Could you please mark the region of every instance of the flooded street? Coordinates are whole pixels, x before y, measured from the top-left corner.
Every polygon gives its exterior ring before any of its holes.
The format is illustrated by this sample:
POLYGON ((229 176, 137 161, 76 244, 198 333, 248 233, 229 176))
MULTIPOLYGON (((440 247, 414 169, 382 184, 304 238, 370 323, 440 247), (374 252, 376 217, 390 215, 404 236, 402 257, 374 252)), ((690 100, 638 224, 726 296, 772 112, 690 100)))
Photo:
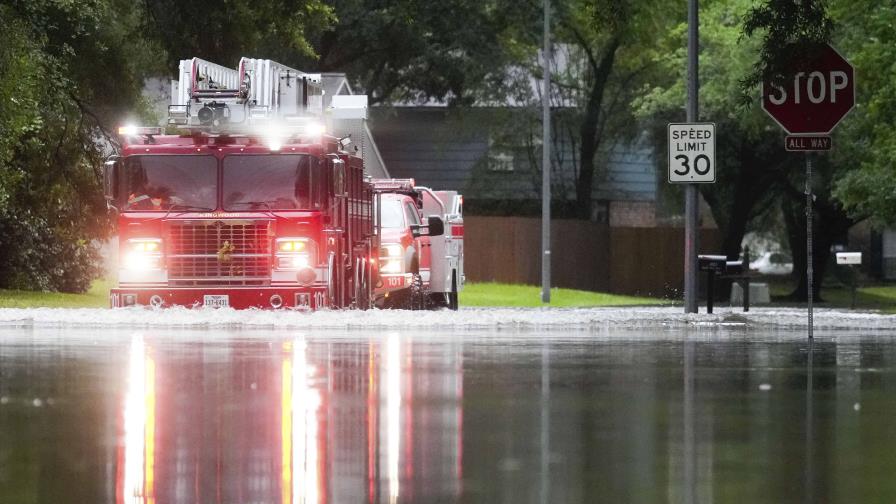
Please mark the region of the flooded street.
POLYGON ((150 328, 136 332, 120 328, 7 327, 0 329, 0 503, 317 503, 468 502, 501 503, 654 502, 894 502, 896 488, 896 339, 884 332, 822 332, 810 348, 800 331, 732 327, 648 329, 621 328, 589 332, 489 330, 314 330, 150 328))

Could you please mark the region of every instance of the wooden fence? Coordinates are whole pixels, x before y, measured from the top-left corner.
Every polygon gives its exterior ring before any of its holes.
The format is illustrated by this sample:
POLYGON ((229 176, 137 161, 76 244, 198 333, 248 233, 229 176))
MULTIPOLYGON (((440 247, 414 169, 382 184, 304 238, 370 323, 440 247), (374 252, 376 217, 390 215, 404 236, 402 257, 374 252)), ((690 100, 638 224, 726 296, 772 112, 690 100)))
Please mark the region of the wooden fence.
MULTIPOLYGON (((660 296, 680 296, 683 284, 684 228, 664 227, 642 228, 620 228, 586 221, 570 220, 553 220, 552 225, 552 282, 553 286, 605 292, 660 296)), ((465 271, 467 282, 490 281, 539 285, 541 274, 541 224, 539 218, 467 216, 465 220, 465 271)), ((702 230, 700 239, 701 253, 716 253, 721 242, 717 230, 702 230)))

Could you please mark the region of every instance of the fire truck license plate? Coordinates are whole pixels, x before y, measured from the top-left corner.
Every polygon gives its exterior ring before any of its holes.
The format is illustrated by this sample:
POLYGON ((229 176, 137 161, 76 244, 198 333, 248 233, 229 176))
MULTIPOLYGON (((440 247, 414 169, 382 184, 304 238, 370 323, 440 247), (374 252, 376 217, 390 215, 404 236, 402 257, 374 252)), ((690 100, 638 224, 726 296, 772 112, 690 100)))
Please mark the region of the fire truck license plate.
POLYGON ((222 307, 229 307, 229 295, 204 295, 204 306, 217 308, 222 307))

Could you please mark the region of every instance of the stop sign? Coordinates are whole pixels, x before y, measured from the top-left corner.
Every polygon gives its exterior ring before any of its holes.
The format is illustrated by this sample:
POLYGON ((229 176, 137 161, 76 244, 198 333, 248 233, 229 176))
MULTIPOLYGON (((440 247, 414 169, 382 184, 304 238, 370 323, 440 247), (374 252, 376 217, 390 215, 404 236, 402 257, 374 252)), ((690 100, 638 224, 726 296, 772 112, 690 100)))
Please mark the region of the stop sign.
POLYGON ((781 86, 763 82, 762 91, 762 108, 784 129, 791 134, 828 134, 855 105, 854 67, 828 44, 806 65, 806 70, 796 73, 790 81, 781 86))

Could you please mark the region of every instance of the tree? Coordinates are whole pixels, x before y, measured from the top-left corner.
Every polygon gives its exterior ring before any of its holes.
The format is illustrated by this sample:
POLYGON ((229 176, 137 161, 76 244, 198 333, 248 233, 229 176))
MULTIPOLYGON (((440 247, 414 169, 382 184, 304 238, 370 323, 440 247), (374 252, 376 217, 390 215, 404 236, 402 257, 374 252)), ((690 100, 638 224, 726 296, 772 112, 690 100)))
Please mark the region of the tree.
POLYGON ((52 0, 0 0, 0 17, 3 21, 4 44, 0 46, 0 259, 0 287, 72 291, 84 291, 99 273, 97 245, 114 230, 101 195, 101 163, 117 146, 113 128, 124 121, 150 117, 141 94, 145 78, 165 72, 187 54, 226 61, 250 51, 295 62, 314 53, 305 35, 326 29, 332 20, 331 10, 319 1, 283 2, 172 2, 163 0, 141 3, 112 0, 91 0, 84 2, 63 2, 52 0))
POLYGON ((107 238, 110 226, 102 196, 99 167, 110 146, 109 125, 139 108, 142 79, 130 56, 141 54, 141 46, 132 36, 137 14, 128 4, 99 1, 76 4, 46 0, 0 2, 0 16, 4 21, 4 43, 0 49, 0 116, 0 256, 0 286, 31 289, 84 291, 98 272, 97 240, 107 238))
MULTIPOLYGON (((753 56, 758 49, 756 42, 741 40, 741 19, 751 4, 748 0, 704 3, 701 14, 700 97, 700 119, 717 123, 717 183, 699 185, 701 194, 710 207, 713 218, 723 235, 722 253, 735 260, 741 252, 741 243, 750 223, 781 196, 777 184, 784 178, 792 163, 787 157, 777 131, 769 127, 768 120, 758 107, 747 108, 739 106, 741 98, 741 81, 751 70, 753 56)), ((658 62, 666 72, 663 79, 653 83, 636 104, 638 114, 648 125, 655 151, 663 154, 666 150, 666 123, 683 121, 686 96, 686 24, 682 23, 668 34, 658 55, 665 53, 671 55, 658 62)))
POLYGON ((896 9, 893 5, 867 0, 853 2, 833 1, 829 10, 838 28, 836 32, 841 51, 847 56, 856 68, 857 80, 857 106, 849 118, 840 125, 833 155, 837 162, 847 168, 842 176, 836 181, 835 195, 843 202, 853 218, 857 219, 867 216, 879 227, 896 224, 896 168, 893 161, 896 157, 896 65, 896 48, 890 43, 896 36, 896 9))
POLYGON ((552 79, 561 103, 579 111, 577 136, 568 140, 578 146, 578 164, 575 183, 575 198, 578 217, 588 219, 592 214, 592 194, 595 176, 600 155, 610 150, 619 142, 630 142, 637 139, 640 133, 633 118, 629 104, 657 68, 656 62, 659 58, 658 46, 655 34, 670 29, 673 20, 684 15, 673 2, 657 1, 633 2, 614 0, 575 0, 561 3, 558 7, 556 32, 557 42, 574 48, 564 59, 568 64, 552 79))
MULTIPOLYGON (((747 91, 763 81, 781 82, 790 80, 796 72, 805 71, 805 67, 819 47, 831 41, 835 25, 825 2, 818 1, 792 2, 785 0, 767 0, 749 10, 744 23, 744 34, 748 37, 759 35, 761 39, 760 53, 752 73, 742 82, 747 91)), ((855 158, 842 157, 843 152, 856 154, 854 139, 839 155, 818 159, 813 188, 815 195, 813 211, 817 216, 813 223, 813 266, 818 278, 814 286, 814 293, 818 296, 831 255, 831 245, 844 242, 849 228, 866 216, 855 210, 850 216, 832 191, 842 177, 848 179, 841 187, 848 193, 850 176, 845 174, 855 158)), ((805 242, 806 238, 804 218, 806 214, 805 197, 801 192, 806 180, 798 174, 801 170, 795 169, 780 183, 786 198, 783 206, 798 282, 790 297, 804 301, 808 294, 805 242)), ((847 22, 840 25, 839 30, 845 33, 864 33, 864 24, 853 24, 857 20, 850 14, 847 22)), ((856 5, 850 1, 849 6, 841 4, 841 12, 848 8, 850 13, 859 12, 856 5)))
POLYGON ((288 65, 297 66, 315 55, 310 40, 331 26, 334 20, 334 9, 320 0, 234 0, 223 2, 195 0, 146 0, 144 4, 145 16, 142 22, 144 39, 156 42, 162 47, 169 72, 176 71, 179 60, 195 56, 228 66, 235 66, 240 57, 247 56, 274 59, 288 65))
POLYGON ((753 102, 750 97, 757 86, 763 82, 784 82, 797 71, 805 70, 801 66, 811 61, 811 56, 821 46, 829 42, 833 28, 833 22, 828 15, 824 1, 820 0, 795 1, 791 0, 764 0, 757 5, 751 7, 744 18, 743 33, 745 37, 750 38, 758 35, 760 39, 759 54, 754 63, 752 71, 742 81, 747 103, 753 102))
POLYGON ((510 27, 519 21, 518 10, 500 0, 449 0, 438 2, 423 0, 405 0, 390 2, 371 0, 334 0, 330 3, 339 20, 313 39, 312 44, 316 57, 307 61, 310 67, 322 71, 346 72, 354 85, 369 95, 371 104, 386 104, 400 102, 422 102, 433 100, 455 104, 469 104, 499 88, 503 89, 504 71, 510 59, 505 37, 510 27))

